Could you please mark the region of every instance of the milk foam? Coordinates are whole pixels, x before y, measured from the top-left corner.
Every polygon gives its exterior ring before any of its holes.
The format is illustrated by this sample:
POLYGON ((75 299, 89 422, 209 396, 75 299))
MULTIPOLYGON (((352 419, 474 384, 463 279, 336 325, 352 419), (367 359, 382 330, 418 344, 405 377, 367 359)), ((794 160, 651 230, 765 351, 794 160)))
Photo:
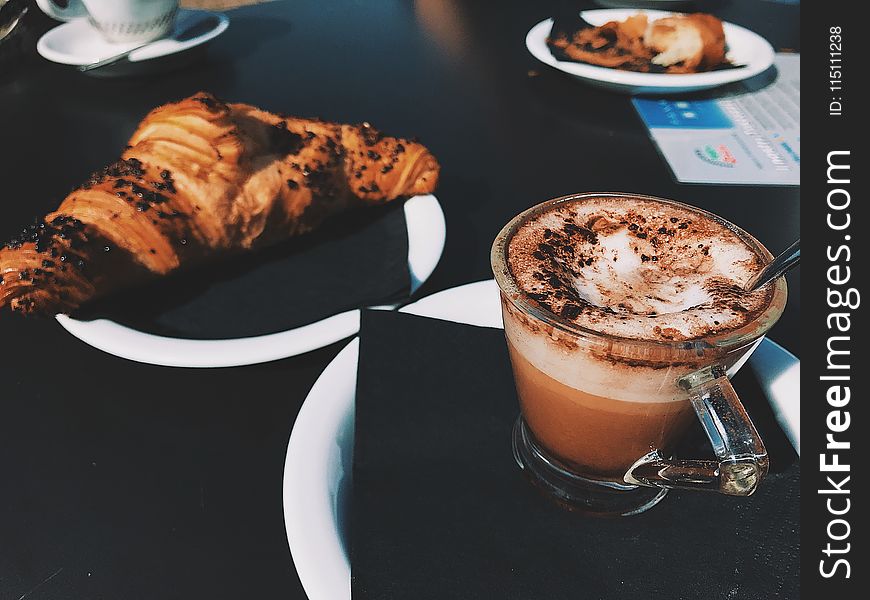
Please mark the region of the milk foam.
POLYGON ((629 402, 674 402, 688 400, 688 394, 677 385, 678 379, 695 369, 685 365, 669 365, 662 368, 640 365, 629 365, 618 361, 608 360, 584 347, 567 345, 539 331, 529 330, 527 322, 511 304, 504 309, 505 332, 509 341, 520 354, 539 371, 567 386, 596 396, 629 402))
POLYGON ((681 207, 635 198, 597 197, 562 204, 524 224, 511 239, 508 249, 508 265, 519 287, 536 303, 567 321, 592 330, 621 337, 648 340, 692 340, 737 329, 752 321, 770 302, 771 292, 763 290, 748 294, 742 292, 743 285, 763 266, 763 260, 743 239, 725 225, 681 207))
MULTIPOLYGON (((625 345, 577 343, 575 338, 527 316, 510 302, 503 300, 505 330, 510 343, 538 370, 568 386, 598 396, 631 402, 684 402, 689 396, 678 386, 679 379, 715 359, 687 351, 678 356, 663 349, 645 356, 641 346, 630 348, 632 340, 689 342, 740 328, 755 319, 771 303, 772 291, 744 294, 741 287, 765 262, 739 235, 722 224, 685 208, 636 198, 600 197, 562 204, 524 224, 508 243, 508 267, 521 290, 533 301, 562 320, 590 330, 628 339, 625 345)), ((727 368, 737 365, 755 345, 735 350, 715 360, 727 368)))

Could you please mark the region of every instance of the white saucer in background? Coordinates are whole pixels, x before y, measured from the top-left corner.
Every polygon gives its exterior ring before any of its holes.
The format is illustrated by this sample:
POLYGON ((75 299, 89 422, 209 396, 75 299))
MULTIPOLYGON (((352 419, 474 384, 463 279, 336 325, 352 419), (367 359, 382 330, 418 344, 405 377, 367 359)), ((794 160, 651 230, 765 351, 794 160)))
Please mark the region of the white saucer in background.
MULTIPOLYGON (((644 73, 597 66, 583 63, 556 60, 546 42, 553 24, 553 19, 547 19, 534 26, 526 35, 526 45, 530 53, 541 62, 594 86, 625 94, 671 94, 692 92, 716 87, 749 78, 764 72, 774 64, 775 51, 766 40, 752 31, 727 22, 723 23, 729 59, 735 64, 744 66, 739 68, 692 74, 644 73)), ((645 13, 652 20, 672 15, 676 13, 654 10, 622 9, 598 9, 580 12, 581 17, 594 26, 599 26, 610 21, 621 21, 640 12, 645 13)))
MULTIPOLYGON (((57 315, 58 322, 74 336, 94 347, 119 357, 139 362, 163 366, 200 368, 241 366, 266 362, 290 357, 321 348, 351 336, 359 331, 360 310, 354 309, 293 330, 260 336, 223 340, 195 340, 165 337, 141 332, 107 319, 87 321, 77 320, 65 315, 57 315)), ((430 276, 439 262, 446 241, 446 226, 443 211, 434 195, 413 197, 405 202, 404 209, 409 241, 408 261, 411 278, 411 292, 416 291, 430 276)))
MULTIPOLYGON (((103 76, 128 72, 131 66, 156 59, 181 54, 205 44, 218 36, 226 30, 229 24, 229 18, 224 13, 180 9, 177 14, 172 35, 155 41, 140 49, 133 51, 126 60, 121 63, 97 69, 89 73, 103 76), (215 20, 215 25, 202 34, 183 41, 176 39, 179 33, 187 30, 201 20, 207 19, 215 20)), ((43 57, 52 62, 75 66, 85 65, 120 54, 142 44, 138 42, 128 43, 112 43, 105 40, 89 23, 87 18, 79 18, 62 24, 46 32, 37 42, 37 52, 43 57)))
MULTIPOLYGON (((351 600, 350 580, 351 570, 348 551, 347 521, 352 481, 356 382, 360 340, 354 339, 329 364, 312 387, 296 419, 289 442, 285 463, 283 494, 285 526, 293 561, 309 600, 351 600)), ((493 279, 457 287, 434 294, 402 308, 402 312, 473 325, 499 329, 503 327, 498 287, 493 279)), ((790 418, 780 420, 790 438, 795 439, 787 427, 799 427, 799 387, 792 378, 795 368, 799 369, 799 360, 771 340, 764 339, 750 360, 776 414, 789 414, 790 418)))

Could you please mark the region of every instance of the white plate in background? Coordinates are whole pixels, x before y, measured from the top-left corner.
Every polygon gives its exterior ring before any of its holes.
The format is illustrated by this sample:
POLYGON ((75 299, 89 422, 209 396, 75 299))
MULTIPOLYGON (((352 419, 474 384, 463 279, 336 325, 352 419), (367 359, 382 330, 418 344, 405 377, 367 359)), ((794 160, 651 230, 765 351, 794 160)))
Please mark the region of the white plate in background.
MULTIPOLYGON (((597 66, 583 63, 556 60, 546 43, 553 24, 553 19, 547 19, 534 26, 526 35, 526 45, 530 53, 540 61, 591 85, 620 93, 636 95, 649 94, 669 94, 684 93, 708 89, 749 78, 764 72, 773 65, 775 53, 773 48, 764 38, 749 30, 731 23, 723 22, 729 59, 735 64, 744 66, 740 68, 692 74, 642 73, 597 66)), ((596 27, 615 20, 621 21, 640 12, 645 13, 652 20, 676 14, 657 10, 619 9, 599 9, 580 12, 582 18, 596 27)))

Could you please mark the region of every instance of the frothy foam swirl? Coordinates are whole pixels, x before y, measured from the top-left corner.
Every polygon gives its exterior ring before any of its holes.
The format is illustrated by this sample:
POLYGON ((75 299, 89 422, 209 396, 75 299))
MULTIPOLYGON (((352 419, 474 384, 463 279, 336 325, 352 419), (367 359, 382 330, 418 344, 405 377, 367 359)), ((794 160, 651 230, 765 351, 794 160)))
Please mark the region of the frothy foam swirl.
POLYGON ((639 198, 597 197, 565 202, 523 224, 508 243, 508 265, 517 284, 534 302, 578 326, 621 337, 652 340, 689 340, 738 329, 755 319, 771 302, 772 292, 766 289, 747 294, 742 287, 763 265, 763 260, 740 236, 721 223, 682 207, 639 198))

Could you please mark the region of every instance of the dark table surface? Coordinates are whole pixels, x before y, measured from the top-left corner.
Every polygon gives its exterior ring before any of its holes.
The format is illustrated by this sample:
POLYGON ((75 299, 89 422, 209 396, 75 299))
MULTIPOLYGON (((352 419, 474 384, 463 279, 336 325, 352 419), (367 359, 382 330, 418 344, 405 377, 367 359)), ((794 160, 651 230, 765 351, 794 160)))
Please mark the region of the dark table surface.
MULTIPOLYGON (((151 107, 203 90, 271 110, 352 122, 368 120, 392 135, 417 136, 439 157, 444 170, 438 195, 447 217, 448 239, 443 259, 422 294, 489 277, 488 247, 501 226, 520 210, 551 197, 586 190, 632 191, 678 199, 711 210, 746 228, 776 253, 799 235, 799 188, 676 184, 626 98, 588 88, 536 63, 522 44, 526 30, 560 6, 551 2, 496 3, 490 10, 471 2, 427 0, 370 2, 295 0, 233 10, 229 30, 214 42, 205 60, 172 73, 124 80, 96 80, 39 60, 0 80, 0 121, 3 133, 0 167, 0 240, 56 206, 73 185, 116 157, 136 124, 151 107)), ((290 359, 252 367, 204 371, 152 367, 114 358, 73 339, 53 321, 1 316, 0 332, 0 600, 67 598, 305 598, 288 550, 282 514, 282 472, 287 442, 297 413, 312 383, 344 343, 290 359)), ((766 35, 776 47, 799 48, 798 9, 759 0, 701 3, 766 35)), ((799 272, 790 276, 790 302, 771 337, 799 354, 799 272)))

